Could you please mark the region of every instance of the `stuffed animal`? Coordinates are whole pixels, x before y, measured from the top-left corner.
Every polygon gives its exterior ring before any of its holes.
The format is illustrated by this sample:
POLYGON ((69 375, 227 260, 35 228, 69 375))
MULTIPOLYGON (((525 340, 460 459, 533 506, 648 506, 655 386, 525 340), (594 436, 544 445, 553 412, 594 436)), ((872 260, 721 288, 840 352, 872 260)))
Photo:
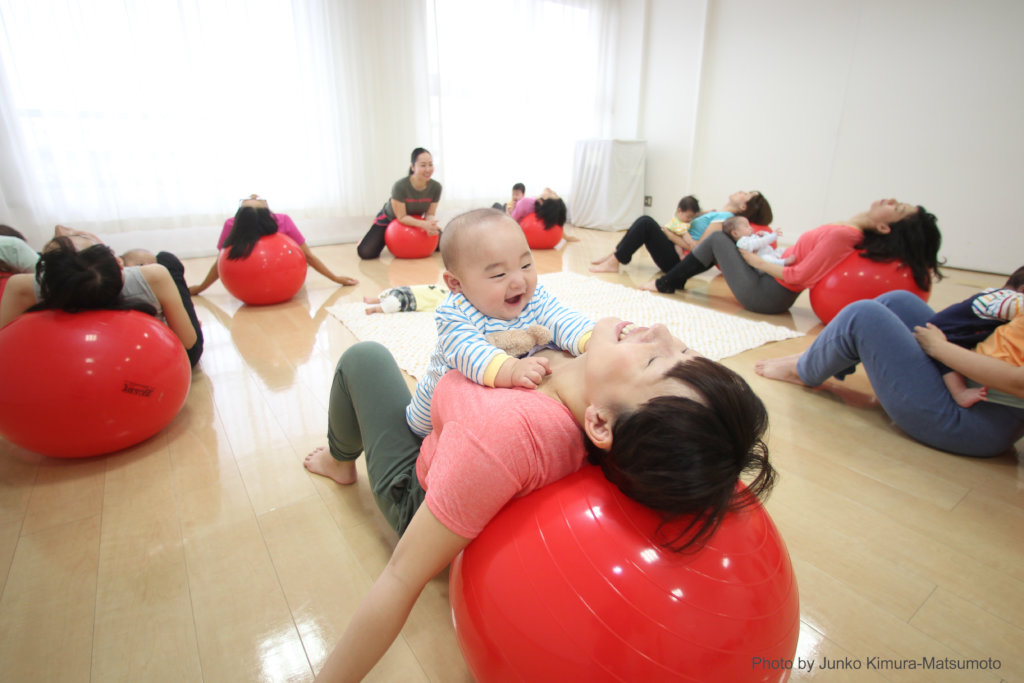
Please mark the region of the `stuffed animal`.
POLYGON ((508 330, 487 334, 486 338, 489 343, 513 357, 522 357, 538 346, 543 346, 553 341, 553 335, 547 328, 540 325, 534 324, 525 329, 508 330))

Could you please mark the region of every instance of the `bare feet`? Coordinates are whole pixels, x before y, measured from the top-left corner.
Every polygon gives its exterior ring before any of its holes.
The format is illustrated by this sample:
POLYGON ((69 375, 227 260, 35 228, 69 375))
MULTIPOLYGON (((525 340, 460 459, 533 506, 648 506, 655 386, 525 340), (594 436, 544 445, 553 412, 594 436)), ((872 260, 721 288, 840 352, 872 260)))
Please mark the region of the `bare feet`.
POLYGON ((649 281, 637 287, 637 288, 641 290, 646 291, 657 293, 658 291, 654 280, 653 279, 649 281))
POLYGON ((757 361, 754 368, 757 374, 769 379, 785 381, 803 386, 807 386, 800 377, 797 371, 797 363, 802 354, 797 353, 792 355, 776 358, 765 359, 757 361))
POLYGON ((380 299, 376 297, 363 297, 363 302, 366 304, 378 304, 380 303, 380 299))
POLYGON ((966 408, 970 407, 981 401, 987 400, 987 387, 973 387, 961 390, 952 394, 954 399, 959 406, 966 408))
MULTIPOLYGON (((776 358, 757 361, 754 368, 756 373, 768 379, 779 380, 805 387, 809 386, 800 377, 797 371, 797 363, 802 354, 798 353, 792 355, 776 358)), ((845 404, 855 408, 868 409, 878 408, 879 404, 877 397, 872 393, 866 393, 847 386, 842 382, 831 378, 820 385, 815 387, 810 387, 815 391, 823 391, 833 395, 845 404)))
POLYGON ((372 305, 368 305, 364 312, 368 315, 380 313, 384 313, 382 306, 374 304, 370 304, 372 305))
POLYGON ((333 458, 326 446, 320 446, 307 455, 304 461, 305 468, 315 474, 327 477, 342 485, 349 485, 356 482, 357 475, 354 461, 339 461, 333 458))
POLYGON ((617 259, 614 254, 608 254, 610 255, 592 262, 589 268, 590 272, 600 273, 604 272, 613 273, 618 273, 620 263, 617 259))

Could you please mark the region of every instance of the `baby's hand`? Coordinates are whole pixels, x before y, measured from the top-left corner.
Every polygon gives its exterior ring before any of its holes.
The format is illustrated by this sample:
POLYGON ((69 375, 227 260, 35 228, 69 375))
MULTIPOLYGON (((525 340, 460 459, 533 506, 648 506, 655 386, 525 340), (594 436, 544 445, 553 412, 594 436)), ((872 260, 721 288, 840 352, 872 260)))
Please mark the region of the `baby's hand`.
POLYGON ((536 356, 529 357, 515 360, 512 370, 512 386, 534 389, 540 384, 544 376, 550 373, 549 361, 545 358, 541 358, 536 356))
POLYGON ((946 342, 946 338, 941 329, 931 323, 926 323, 926 326, 916 326, 913 331, 914 336, 927 355, 931 356, 946 342))
POLYGON ((795 260, 795 256, 791 255, 784 258, 783 261, 785 266, 791 265, 795 260))

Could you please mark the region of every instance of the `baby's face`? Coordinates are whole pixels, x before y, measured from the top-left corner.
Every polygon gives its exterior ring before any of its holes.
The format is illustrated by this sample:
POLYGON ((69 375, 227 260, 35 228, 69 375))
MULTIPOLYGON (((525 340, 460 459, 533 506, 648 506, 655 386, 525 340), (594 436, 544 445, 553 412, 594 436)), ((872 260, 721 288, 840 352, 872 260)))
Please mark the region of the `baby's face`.
POLYGON ((453 290, 460 291, 474 307, 486 316, 504 320, 513 320, 519 316, 534 294, 537 282, 537 274, 530 249, 522 230, 513 220, 501 217, 464 236, 455 276, 460 284, 453 290))
POLYGON ((685 223, 690 223, 695 218, 696 214, 694 211, 690 211, 676 210, 675 216, 680 222, 685 223))
POLYGON ((517 202, 523 198, 524 194, 521 190, 513 190, 512 195, 512 201, 517 202))
POLYGON ((738 225, 733 229, 734 238, 738 240, 743 237, 749 236, 754 233, 753 229, 747 219, 741 217, 738 222, 738 225))

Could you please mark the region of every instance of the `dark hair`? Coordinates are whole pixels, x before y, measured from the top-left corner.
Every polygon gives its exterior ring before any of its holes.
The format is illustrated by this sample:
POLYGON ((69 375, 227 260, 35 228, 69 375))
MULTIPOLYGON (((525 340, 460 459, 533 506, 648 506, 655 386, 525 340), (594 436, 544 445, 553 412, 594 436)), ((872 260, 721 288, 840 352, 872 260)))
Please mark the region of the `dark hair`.
POLYGON ((612 447, 606 452, 590 444, 590 460, 601 467, 606 477, 628 497, 657 511, 663 518, 658 532, 665 537, 664 547, 678 552, 695 549, 712 535, 727 512, 751 506, 768 495, 775 482, 776 474, 768 459, 768 449, 763 439, 769 421, 764 404, 737 373, 707 358, 697 358, 675 366, 665 375, 690 385, 702 395, 705 403, 674 395, 655 397, 632 413, 618 416, 612 428, 612 447), (744 472, 755 476, 746 488, 736 489, 740 477, 744 472))
POLYGON ((7 225, 0 224, 0 235, 5 236, 15 237, 20 239, 23 241, 27 241, 23 234, 19 231, 7 225))
POLYGON ((278 224, 268 208, 244 206, 239 208, 235 215, 233 227, 223 245, 224 249, 230 247, 227 259, 232 260, 242 259, 250 255, 261 237, 278 232, 278 224))
POLYGON ((723 221, 721 231, 735 241, 736 237, 734 233, 736 229, 740 224, 743 217, 735 215, 723 221))
POLYGON ((410 177, 414 172, 412 166, 414 166, 417 160, 418 156, 424 153, 430 153, 427 149, 421 147, 417 147, 412 151, 411 155, 411 159, 410 166, 408 174, 410 177))
POLYGON ((99 244, 77 251, 68 236, 60 236, 51 240, 51 247, 42 253, 36 267, 36 279, 40 289, 40 302, 28 310, 57 309, 71 313, 89 310, 138 310, 155 316, 157 310, 148 303, 126 300, 121 297, 124 281, 122 270, 113 251, 107 245, 99 244))
POLYGON ((560 198, 556 198, 542 199, 538 198, 535 203, 534 212, 537 216, 544 224, 546 230, 556 226, 560 226, 565 224, 567 217, 567 209, 564 201, 560 198))
POLYGON ((939 269, 938 254, 941 244, 941 236, 935 216, 919 205, 918 211, 890 225, 890 231, 884 234, 872 231, 864 233, 864 238, 858 248, 862 257, 881 262, 899 260, 911 269, 915 284, 923 291, 930 291, 933 278, 942 279, 939 269))
POLYGON ((525 186, 523 183, 519 182, 520 183, 515 183, 512 188, 512 192, 518 191, 517 190, 525 194, 525 186))
POLYGON ((697 198, 691 195, 687 195, 680 200, 677 206, 677 211, 688 212, 692 212, 696 214, 700 213, 701 209, 697 198))
POLYGON ((1007 280, 1004 286, 1004 288, 1020 291, 1022 286, 1024 288, 1024 265, 1013 272, 1007 280))
POLYGON ((735 215, 745 217, 752 223, 765 226, 770 225, 773 220, 773 213, 770 204, 763 194, 758 191, 754 191, 754 193, 747 202, 745 209, 735 212, 735 215))

